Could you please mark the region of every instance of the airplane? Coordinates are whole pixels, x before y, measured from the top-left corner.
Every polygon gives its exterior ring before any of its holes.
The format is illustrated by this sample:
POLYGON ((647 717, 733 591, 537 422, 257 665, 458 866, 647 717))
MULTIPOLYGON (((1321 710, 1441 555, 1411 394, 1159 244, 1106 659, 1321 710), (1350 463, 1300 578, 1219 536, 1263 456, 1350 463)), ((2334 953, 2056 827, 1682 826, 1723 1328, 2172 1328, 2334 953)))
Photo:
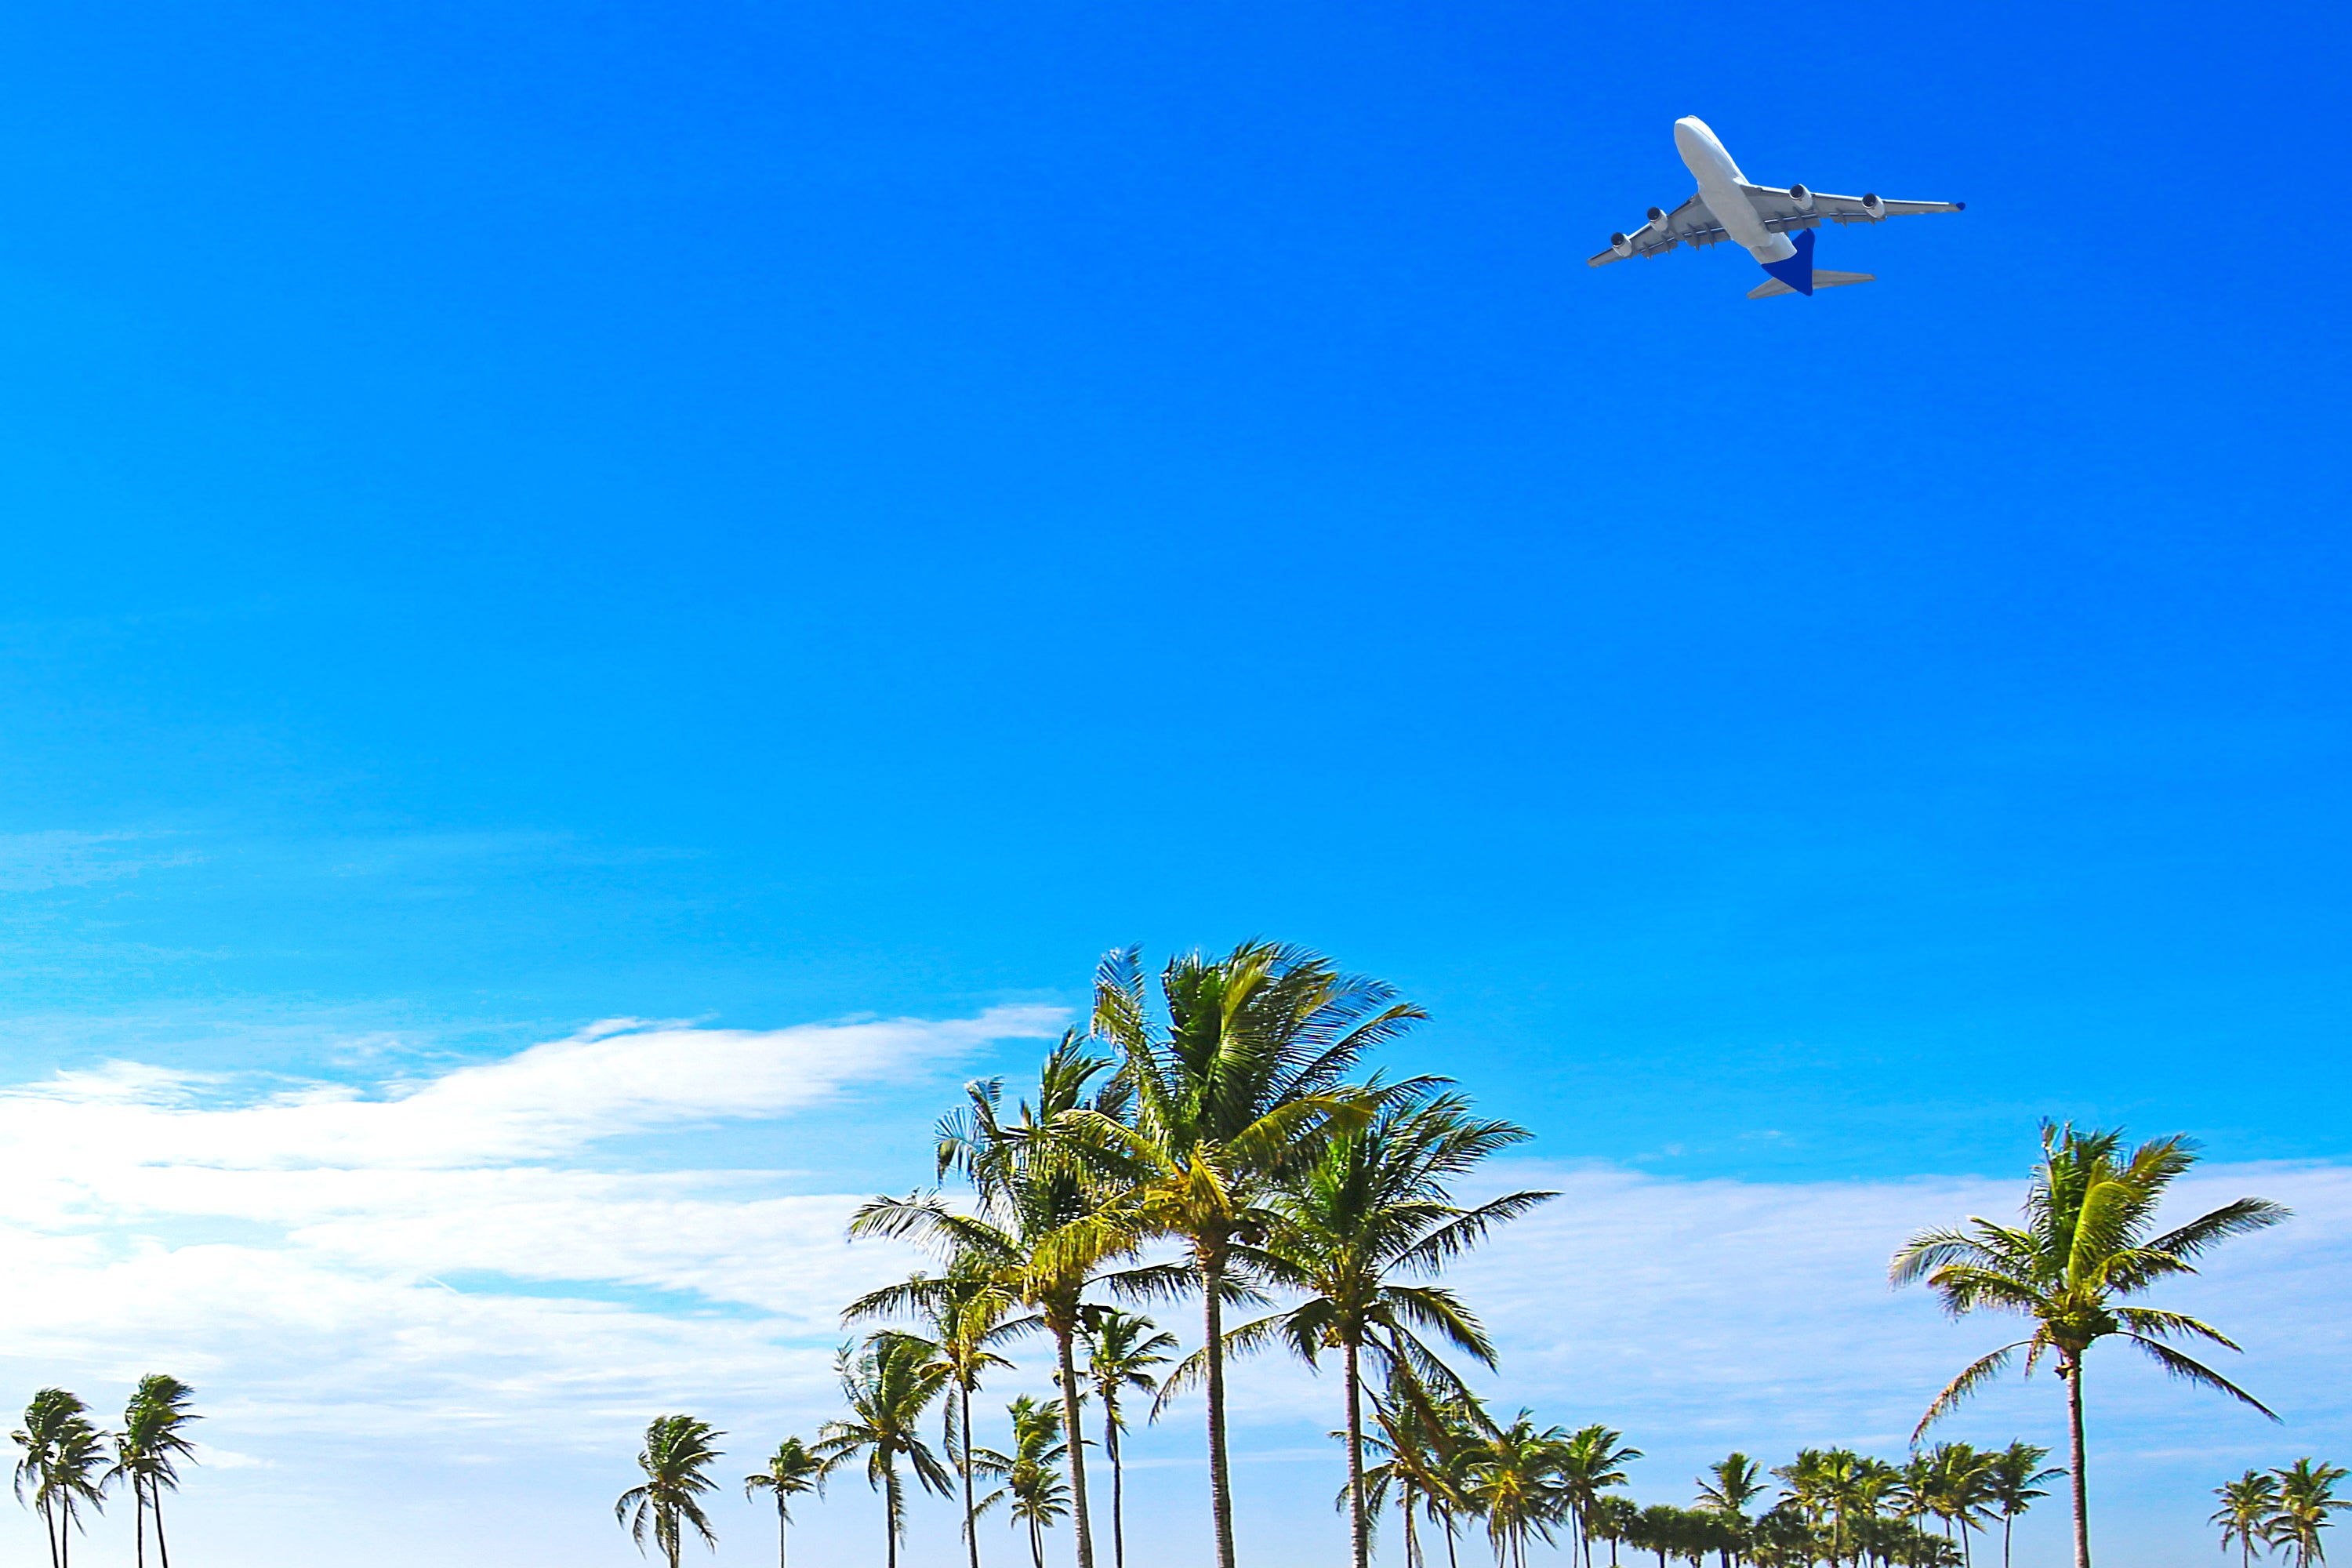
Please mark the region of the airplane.
POLYGON ((1651 206, 1644 225, 1632 234, 1612 233, 1609 247, 1588 261, 1593 268, 1628 258, 1659 256, 1681 244, 1705 247, 1729 237, 1748 248, 1769 276, 1748 296, 1760 299, 1874 280, 1874 275, 1817 269, 1812 266, 1816 227, 1824 216, 1842 225, 1879 222, 1892 216, 1964 211, 1965 203, 1884 200, 1873 193, 1857 198, 1813 192, 1801 184, 1780 190, 1749 184, 1711 129, 1695 116, 1677 120, 1673 130, 1680 156, 1697 181, 1698 191, 1671 212, 1651 206))

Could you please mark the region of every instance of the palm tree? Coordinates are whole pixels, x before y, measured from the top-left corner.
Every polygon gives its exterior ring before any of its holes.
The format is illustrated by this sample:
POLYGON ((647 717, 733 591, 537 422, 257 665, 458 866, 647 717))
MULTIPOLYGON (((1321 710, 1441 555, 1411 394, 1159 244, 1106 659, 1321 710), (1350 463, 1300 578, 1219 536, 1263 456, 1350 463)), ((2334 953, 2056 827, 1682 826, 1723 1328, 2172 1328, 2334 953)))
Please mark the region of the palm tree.
POLYGON ((1149 1369, 1167 1363, 1179 1342, 1173 1334, 1160 1331, 1150 1318, 1114 1308, 1092 1307, 1086 1310, 1082 1326, 1088 1351, 1087 1378, 1101 1403, 1106 1452, 1113 1472, 1112 1510, 1114 1568, 1124 1568, 1123 1525, 1123 1469, 1119 1438, 1126 1426, 1119 1406, 1121 1395, 1130 1390, 1142 1394, 1154 1393, 1158 1382, 1149 1369))
POLYGON ((932 1343, 911 1334, 884 1331, 868 1336, 861 1351, 845 1345, 836 1356, 836 1371, 850 1415, 824 1425, 814 1450, 833 1466, 863 1451, 870 1487, 883 1494, 886 1507, 886 1563, 895 1568, 905 1525, 904 1493, 898 1465, 904 1458, 923 1488, 941 1497, 952 1495, 954 1482, 920 1435, 921 1418, 940 1395, 953 1374, 932 1343))
POLYGON ((761 1469, 744 1478, 745 1495, 750 1500, 761 1490, 769 1490, 776 1506, 779 1526, 779 1568, 786 1568, 790 1499, 813 1492, 821 1495, 832 1464, 814 1452, 798 1436, 787 1436, 761 1469))
POLYGON ((614 1505, 616 1521, 627 1526, 642 1554, 648 1522, 670 1568, 678 1568, 683 1524, 690 1524, 707 1545, 715 1551, 716 1535, 700 1505, 699 1497, 716 1487, 707 1470, 721 1454, 711 1444, 722 1433, 703 1421, 682 1414, 656 1416, 646 1428, 644 1447, 636 1459, 646 1480, 623 1493, 614 1505))
POLYGON ((1982 1524, 1993 1501, 1990 1471, 1993 1458, 1964 1443, 1943 1443, 1924 1454, 1927 1485, 1923 1500, 1927 1510, 1945 1521, 1948 1539, 1957 1530, 1965 1564, 1969 1559, 1969 1534, 1982 1524))
MULTIPOLYGON (((1286 1312, 1243 1325, 1226 1335, 1226 1352, 1241 1354, 1278 1341, 1312 1366, 1327 1348, 1341 1352, 1353 1568, 1368 1568, 1370 1519, 1363 1490, 1363 1361, 1367 1353, 1385 1368, 1406 1367, 1423 1385, 1459 1393, 1460 1381, 1420 1336, 1432 1333, 1490 1368, 1496 1356, 1481 1325, 1451 1291, 1430 1284, 1395 1282, 1402 1278, 1436 1273, 1500 1224, 1557 1194, 1521 1191, 1467 1210, 1452 1203, 1448 1183, 1530 1134, 1507 1121, 1475 1120, 1458 1095, 1428 1096, 1432 1083, 1385 1095, 1370 1122, 1340 1131, 1269 1200, 1262 1243, 1234 1245, 1232 1254, 1255 1279, 1300 1293, 1306 1299, 1286 1312)), ((1162 1388, 1162 1402, 1198 1378, 1206 1357, 1196 1354, 1162 1388)))
POLYGON ((981 1503, 982 1512, 1001 1500, 1009 1500, 1012 1518, 1026 1526, 1034 1568, 1044 1568, 1043 1531, 1068 1514, 1071 1493, 1056 1468, 1072 1451, 1063 1438, 1062 1413, 1055 1405, 1040 1403, 1024 1394, 1007 1405, 1014 1434, 1014 1451, 1009 1455, 992 1450, 979 1450, 979 1458, 988 1473, 1003 1478, 1005 1485, 981 1503))
POLYGON ((106 1477, 100 1472, 107 1436, 88 1419, 86 1404, 67 1390, 47 1387, 37 1392, 26 1411, 25 1426, 11 1436, 23 1453, 15 1468, 15 1482, 19 1501, 24 1500, 26 1482, 34 1483, 33 1507, 41 1515, 47 1534, 52 1568, 68 1568, 71 1533, 80 1529, 79 1510, 83 1503, 100 1510, 106 1477))
POLYGON ((1630 1541, 1639 1526, 1642 1509, 1633 1500, 1620 1495, 1605 1494, 1593 1500, 1585 1526, 1592 1539, 1609 1542, 1612 1548, 1611 1568, 1617 1568, 1619 1545, 1630 1541))
MULTIPOLYGON (((1135 1227, 1107 1205, 1102 1157, 1056 1131, 1064 1114, 1081 1111, 1108 1126, 1119 1127, 1129 1094, 1124 1079, 1114 1079, 1089 1096, 1087 1084, 1112 1064, 1083 1048, 1085 1037, 1072 1030, 1045 1059, 1034 1104, 1024 1100, 1014 1118, 1003 1116, 1001 1079, 967 1085, 967 1104, 940 1123, 937 1171, 961 1170, 981 1200, 979 1215, 957 1215, 937 1197, 877 1198, 860 1208, 851 1221, 851 1236, 878 1236, 914 1241, 964 1269, 984 1273, 1036 1311, 1036 1319, 1055 1339, 1066 1428, 1076 1432, 1082 1387, 1075 1363, 1075 1343, 1083 1315, 1082 1297, 1100 1265, 1132 1249, 1135 1227)), ((1082 1447, 1071 1453, 1071 1484, 1079 1568, 1095 1568, 1082 1447)))
POLYGON ((1556 1473, 1563 1500, 1579 1533, 1588 1568, 1591 1562, 1590 1513, 1604 1490, 1627 1484, 1628 1478, 1622 1466, 1643 1456, 1642 1451, 1621 1443, 1622 1434, 1595 1423, 1570 1435, 1556 1455, 1556 1473))
POLYGON ((1012 1365, 991 1347, 1035 1323, 1032 1317, 1006 1322, 1019 1300, 984 1259, 967 1253, 955 1258, 947 1274, 935 1278, 918 1271, 906 1281, 867 1293, 844 1310, 845 1322, 910 1311, 924 1318, 933 1332, 929 1342, 949 1369, 957 1397, 944 1405, 945 1442, 961 1475, 965 1537, 971 1568, 979 1568, 971 1445, 971 1401, 987 1370, 1012 1365))
MULTIPOLYGON (((1410 1367, 1391 1364, 1386 1394, 1373 1396, 1373 1431, 1366 1436, 1366 1445, 1381 1460, 1365 1471, 1364 1489, 1368 1509, 1378 1510, 1392 1489, 1397 1494, 1402 1518, 1407 1568, 1419 1568, 1423 1560, 1416 1522, 1416 1511, 1444 1530, 1449 1563, 1454 1562, 1455 1520, 1472 1508, 1464 1488, 1475 1446, 1486 1423, 1470 1395, 1436 1398, 1412 1376, 1410 1367)), ((1337 1503, 1343 1510, 1349 1506, 1350 1491, 1343 1486, 1337 1503)))
POLYGON ((101 1480, 101 1488, 118 1479, 129 1479, 134 1497, 136 1563, 144 1568, 145 1518, 152 1510, 163 1568, 170 1568, 161 1508, 162 1491, 177 1489, 176 1462, 184 1458, 194 1463, 193 1445, 182 1430, 186 1423, 202 1418, 187 1408, 194 1390, 169 1374, 152 1373, 143 1377, 126 1405, 123 1429, 114 1437, 115 1461, 101 1480))
POLYGON ((2278 1504, 2264 1531, 2266 1543, 2286 1547, 2293 1554, 2295 1568, 2308 1568, 2326 1560, 2320 1532, 2331 1523, 2330 1513, 2352 1507, 2352 1500, 2336 1499, 2334 1486, 2348 1473, 2343 1467, 2316 1462, 2306 1457, 2272 1473, 2278 1481, 2278 1504))
POLYGON ((2015 1519, 2027 1511, 2032 1501, 2048 1495, 2038 1489, 2042 1483, 2066 1474, 2063 1468, 2042 1468, 2048 1449, 2014 1440, 2009 1447, 1991 1455, 1988 1474, 1990 1503, 1997 1508, 2003 1526, 2002 1568, 2010 1568, 2011 1538, 2015 1519))
POLYGON ((1119 1152, 1139 1177, 1128 1208, 1142 1232, 1178 1238, 1187 1250, 1192 1286, 1203 1300, 1207 1433, 1215 1568, 1235 1568, 1227 1438, 1223 1311, 1232 1292, 1235 1247, 1262 1239, 1273 1219, 1266 1202, 1279 1181, 1310 1163, 1330 1135, 1370 1118, 1368 1096, 1343 1084, 1365 1053, 1426 1016, 1379 982, 1339 973, 1321 956, 1296 947, 1248 941, 1219 959, 1195 952, 1171 960, 1160 976, 1165 1026, 1149 1016, 1137 950, 1112 952, 1097 970, 1094 1031, 1121 1051, 1120 1079, 1136 1091, 1137 1125, 1081 1114, 1064 1118, 1095 1147, 1119 1152))
POLYGON ((1527 1547, 1531 1538, 1551 1542, 1553 1527, 1569 1510, 1568 1494, 1560 1478, 1560 1463, 1569 1436, 1558 1426, 1537 1431, 1529 1413, 1522 1409, 1510 1426, 1494 1431, 1476 1447, 1470 1469, 1469 1495, 1485 1520, 1498 1568, 1526 1568, 1527 1547))
POLYGON ((2243 1568, 2250 1568, 2255 1546, 2269 1547, 2268 1531, 2277 1513, 2278 1486, 2273 1476, 2249 1468, 2239 1479, 2214 1489, 2221 1506, 2209 1517, 2209 1522, 2221 1527, 2221 1547, 2225 1552, 2232 1542, 2241 1546, 2243 1568))
MULTIPOLYGON (((1725 1516, 1736 1531, 1744 1531, 1748 1523, 1748 1506, 1765 1490, 1762 1469, 1759 1462, 1736 1450, 1709 1468, 1696 1482, 1702 1509, 1725 1516)), ((1727 1549, 1725 1562, 1727 1568, 1731 1553, 1727 1549)))
POLYGON ((2043 1123, 2042 1153, 2018 1228, 1972 1216, 1966 1226, 1921 1231, 1895 1254, 1889 1274, 1897 1286, 1924 1279, 1956 1319, 1979 1308, 2017 1313, 2034 1321, 2032 1334, 1974 1361, 1934 1399, 1914 1436, 2003 1370, 2018 1349, 2026 1349, 2029 1375, 2042 1353, 2052 1352, 2067 1391, 2076 1568, 2090 1568, 2083 1394, 2084 1355, 2098 1339, 2120 1336, 2143 1351, 2172 1375, 2224 1393, 2271 1416, 2272 1411, 2223 1376, 2164 1342, 2176 1335, 2238 1348, 2216 1329, 2185 1314, 2120 1304, 2164 1279, 2195 1272, 2194 1258, 2222 1239, 2277 1224, 2289 1211, 2264 1199, 2242 1198, 2175 1229, 2154 1235, 2157 1208, 2169 1184, 2194 1164, 2196 1145, 2179 1135, 2149 1142, 2119 1161, 2120 1133, 2043 1123))

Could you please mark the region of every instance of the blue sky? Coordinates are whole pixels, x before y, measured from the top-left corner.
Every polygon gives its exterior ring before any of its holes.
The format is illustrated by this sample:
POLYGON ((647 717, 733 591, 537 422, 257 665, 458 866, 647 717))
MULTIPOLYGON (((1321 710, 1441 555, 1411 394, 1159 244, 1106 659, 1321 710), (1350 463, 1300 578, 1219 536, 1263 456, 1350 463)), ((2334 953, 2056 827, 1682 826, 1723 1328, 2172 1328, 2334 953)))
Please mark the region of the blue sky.
MULTIPOLYGON (((89 1103, 223 1112, 301 1084, 378 1096, 628 1017, 770 1032, 846 1016, 920 1019, 937 1044, 753 1117, 590 1129, 528 1154, 469 1144, 457 1163, 665 1180, 780 1168, 775 1201, 911 1184, 926 1124, 963 1072, 1024 1063, 1031 1038, 960 1034, 953 1021, 1075 1005, 1098 952, 1286 937, 1392 980, 1436 1015, 1410 1056, 1538 1131, 1537 1159, 1695 1193, 1952 1192, 2020 1173, 2044 1113, 2196 1132, 2220 1160, 2327 1186, 2346 1158, 2347 846, 2344 216, 2330 204, 2346 26, 2330 8, 2044 7, 1400 6, 476 5, 20 5, 0 27, 0 1077, 89 1103), (1606 233, 1688 193, 1667 128, 1702 114, 1758 181, 1969 202, 1965 216, 1827 232, 1821 262, 1882 279, 1810 300, 1746 301, 1754 268, 1729 247, 1588 271, 1606 233)), ((584 1300, 675 1287, 675 1260, 578 1263, 584 1300)), ((191 1238, 119 1193, 95 1202, 109 1247, 191 1238)), ((201 1225, 315 1227, 319 1216, 239 1198, 201 1225)), ((291 1499, 342 1496, 282 1456, 250 1468, 291 1499)), ((499 1298, 488 1247, 459 1294, 499 1298)), ((588 1455, 547 1496, 604 1486, 588 1455)), ((1623 1395, 1629 1428, 1682 1408, 1623 1395)))

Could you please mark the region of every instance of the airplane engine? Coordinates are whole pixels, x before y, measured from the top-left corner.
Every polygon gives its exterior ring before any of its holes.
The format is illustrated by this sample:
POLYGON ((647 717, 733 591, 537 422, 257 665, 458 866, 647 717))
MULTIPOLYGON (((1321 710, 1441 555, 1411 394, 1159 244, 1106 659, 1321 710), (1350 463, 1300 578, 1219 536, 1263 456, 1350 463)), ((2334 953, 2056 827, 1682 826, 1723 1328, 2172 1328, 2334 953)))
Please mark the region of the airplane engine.
POLYGON ((1815 205, 1813 195, 1806 186, 1800 184, 1791 185, 1789 189, 1789 195, 1801 212, 1811 212, 1815 205))
POLYGON ((1648 209, 1645 215, 1651 224, 1664 229, 1668 216, 1662 207, 1653 206, 1648 209))
POLYGON ((1629 237, 1621 232, 1611 234, 1609 242, 1611 249, 1620 258, 1630 258, 1633 253, 1633 247, 1629 237))
POLYGON ((1865 214, 1874 221, 1884 219, 1887 215, 1885 205, 1882 199, 1873 193, 1865 193, 1860 200, 1865 214))

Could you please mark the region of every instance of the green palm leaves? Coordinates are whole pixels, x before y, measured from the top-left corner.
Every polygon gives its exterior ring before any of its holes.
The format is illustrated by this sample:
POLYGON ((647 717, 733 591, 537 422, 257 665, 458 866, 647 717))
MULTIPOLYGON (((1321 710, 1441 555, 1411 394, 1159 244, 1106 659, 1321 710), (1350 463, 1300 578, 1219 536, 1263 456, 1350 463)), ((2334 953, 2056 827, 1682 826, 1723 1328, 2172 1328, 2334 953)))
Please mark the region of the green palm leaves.
POLYGON ((1464 1100, 1424 1083, 1388 1091, 1375 1084, 1365 1092, 1375 1108, 1368 1122, 1341 1126, 1267 1203, 1254 1243, 1236 1242, 1230 1258, 1249 1279, 1303 1297, 1290 1310, 1244 1326, 1228 1335, 1228 1348, 1242 1352, 1278 1342, 1311 1365, 1328 1349, 1340 1352, 1346 1408, 1352 1562, 1364 1568, 1370 1554, 1369 1516, 1364 1495, 1363 1363, 1368 1358, 1389 1376, 1406 1373, 1425 1387, 1458 1394, 1460 1381, 1427 1341, 1430 1336, 1490 1367, 1495 1352, 1480 1323, 1450 1290, 1414 1279, 1438 1271, 1503 1223, 1556 1194, 1520 1191, 1468 1209, 1454 1204, 1449 1185, 1493 1155, 1529 1136, 1509 1122, 1475 1119, 1464 1100))
POLYGON ((1101 1405, 1105 1448, 1112 1468, 1112 1530, 1115 1568, 1124 1568, 1123 1472, 1120 1440, 1126 1426, 1120 1405, 1129 1392, 1150 1395, 1158 1386, 1152 1369, 1168 1363, 1178 1343, 1174 1335, 1159 1330, 1150 1318, 1114 1308, 1091 1308, 1087 1311, 1084 1330, 1088 1353, 1086 1375, 1101 1405))
POLYGON ((784 1439, 761 1469, 743 1479, 747 1500, 764 1490, 770 1493, 777 1510, 779 1532, 779 1568, 784 1568, 787 1562, 787 1531, 791 1521, 790 1502, 793 1497, 821 1492, 831 1465, 795 1436, 784 1439))
POLYGON ((976 1452, 985 1472, 1002 1479, 1004 1484, 979 1505, 983 1512, 1000 1501, 1009 1502, 1012 1519, 1024 1527, 1033 1553, 1033 1568, 1045 1568, 1044 1531, 1071 1513, 1071 1493, 1058 1468, 1073 1451, 1063 1436, 1062 1411, 1054 1405, 1022 1395, 1008 1405, 1015 1445, 1012 1454, 984 1449, 976 1452))
POLYGON ((102 1508, 106 1435, 89 1419, 86 1405, 68 1390, 51 1387, 37 1392, 26 1411, 24 1426, 11 1435, 21 1454, 15 1468, 15 1486, 19 1500, 28 1500, 45 1522, 52 1568, 68 1568, 72 1533, 83 1528, 79 1515, 84 1504, 95 1510, 102 1508))
POLYGON ((177 1462, 184 1458, 194 1461, 193 1446, 184 1430, 188 1423, 201 1418, 190 1409, 194 1391, 174 1377, 155 1373, 142 1379, 126 1405, 122 1428, 114 1437, 115 1460, 102 1479, 102 1485, 126 1479, 133 1489, 136 1563, 143 1568, 147 1521, 152 1514, 162 1568, 169 1568, 168 1546, 163 1521, 162 1493, 178 1489, 177 1462))
POLYGON ((860 1350, 845 1346, 836 1358, 836 1370, 849 1415, 824 1425, 814 1450, 831 1462, 843 1462, 863 1453, 869 1485, 884 1496, 886 1517, 886 1563, 895 1568, 905 1526, 905 1500, 898 1465, 906 1462, 925 1489, 945 1497, 954 1489, 949 1474, 921 1435, 921 1419, 953 1375, 933 1344, 914 1335, 887 1331, 870 1336, 860 1350))
POLYGON ((1211 1507, 1216 1568, 1234 1568, 1230 1468, 1227 1456, 1223 1310, 1233 1289, 1234 1247, 1262 1239, 1275 1224, 1269 1201, 1283 1178, 1310 1163, 1330 1134, 1368 1120, 1373 1108, 1367 1092, 1345 1081, 1367 1052, 1426 1016, 1377 981, 1342 974, 1321 956, 1289 946, 1250 942, 1218 958, 1193 953, 1172 959, 1160 975, 1160 1019, 1151 1013, 1136 950, 1113 952, 1097 971, 1094 1032, 1120 1051, 1119 1079, 1132 1088, 1137 1104, 1132 1125, 1099 1113, 1063 1118, 1076 1137, 1128 1168, 1133 1184, 1116 1212, 1140 1235, 1177 1239, 1187 1251, 1192 1284, 1202 1300, 1211 1507))
MULTIPOLYGON (((969 1085, 964 1107, 940 1123, 937 1163, 940 1175, 957 1170, 969 1180, 980 1203, 977 1215, 953 1211, 937 1195, 877 1199, 859 1208, 849 1233, 911 1240, 948 1264, 951 1275, 984 1281, 1030 1309, 1055 1340, 1065 1425, 1076 1430, 1082 1390, 1075 1362, 1075 1342, 1082 1322, 1082 1295, 1102 1264, 1132 1249, 1138 1231, 1129 1212, 1114 1200, 1106 1157, 1060 1131, 1067 1117, 1083 1115, 1120 1127, 1129 1089, 1119 1078, 1094 1087, 1111 1062, 1087 1050, 1084 1037, 1072 1030, 1045 1059, 1035 1100, 1024 1100, 1013 1115, 1004 1114, 1001 1079, 969 1085)), ((1094 1568, 1083 1453, 1074 1449, 1071 1463, 1079 1568, 1094 1568)), ((915 1299, 883 1290, 853 1306, 852 1313, 900 1310, 915 1299)))
POLYGON ((2256 1546, 2284 1548, 2295 1568, 2308 1568, 2326 1560, 2321 1532, 2331 1524, 2331 1514, 2352 1507, 2352 1500, 2337 1499, 2334 1489, 2348 1473, 2344 1468, 2306 1458, 2266 1473, 2249 1469, 2240 1479, 2215 1489, 2221 1505, 2208 1521, 2221 1527, 2221 1547, 2239 1546, 2242 1563, 2250 1567, 2256 1546))
POLYGON ((615 1520, 626 1526, 642 1553, 649 1523, 668 1568, 678 1568, 684 1529, 690 1526, 708 1546, 716 1547, 716 1537, 699 1499, 717 1486, 708 1471, 720 1454, 712 1442, 719 1434, 709 1423, 683 1415, 665 1415, 649 1423, 637 1462, 646 1480, 624 1492, 614 1504, 615 1520))
POLYGON ((1924 1280, 1955 1318, 1980 1310, 2014 1312, 2035 1325, 2029 1337, 1990 1352, 1969 1366, 1935 1398, 1918 1425, 1921 1431, 2003 1370, 2022 1348, 2029 1371, 2047 1352, 2067 1388, 2077 1568, 2089 1568, 2082 1379, 2084 1352, 2101 1338, 2122 1338, 2176 1377, 2219 1391, 2270 1415, 2256 1398, 2168 1342, 2184 1339, 2238 1348, 2217 1329, 2183 1314, 2126 1304, 2162 1281, 2195 1272, 2194 1258, 2222 1240, 2276 1224, 2288 1211, 2262 1198, 2242 1198, 2175 1228, 2158 1231, 2156 1213, 2168 1188, 2194 1163, 2195 1144, 2179 1136, 2151 1141, 2122 1158, 2121 1134, 2044 1124, 2042 1160, 2024 1205, 2023 1224, 2013 1227, 1974 1217, 1965 1226, 1922 1231, 1895 1255, 1889 1273, 1896 1285, 1924 1280))

